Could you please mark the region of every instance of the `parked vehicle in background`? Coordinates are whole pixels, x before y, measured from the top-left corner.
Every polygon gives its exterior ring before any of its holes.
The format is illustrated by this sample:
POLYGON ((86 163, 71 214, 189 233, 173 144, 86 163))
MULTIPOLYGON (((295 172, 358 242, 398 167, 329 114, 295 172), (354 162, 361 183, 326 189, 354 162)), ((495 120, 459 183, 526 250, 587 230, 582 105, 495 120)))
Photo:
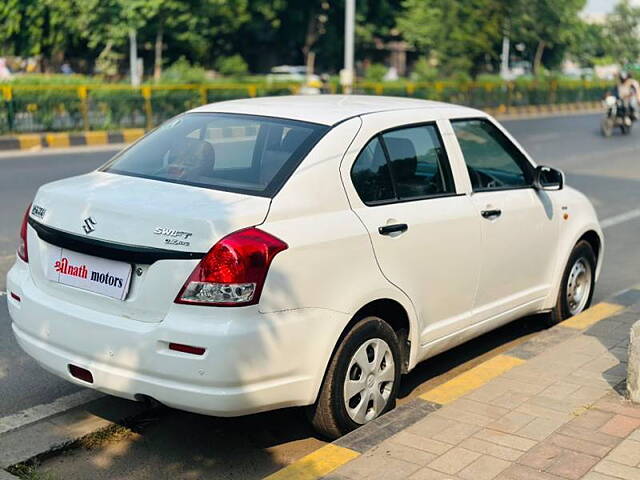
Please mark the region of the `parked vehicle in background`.
POLYGON ((304 82, 307 77, 307 66, 296 66, 283 65, 279 66, 271 67, 270 73, 266 77, 267 83, 286 82, 304 82))
POLYGON ((601 123, 601 132, 606 137, 610 137, 612 134, 615 128, 620 128, 621 133, 626 135, 631 132, 634 120, 630 110, 623 99, 610 94, 605 97, 603 104, 605 111, 601 123))
POLYGON ((565 185, 561 171, 535 164, 520 146, 495 120, 482 111, 448 104, 403 98, 320 95, 237 100, 202 106, 166 122, 94 172, 42 186, 24 215, 17 259, 7 278, 8 302, 14 334, 24 350, 47 369, 72 382, 129 399, 154 399, 171 407, 210 415, 234 416, 291 406, 306 406, 313 426, 332 439, 371 421, 394 407, 401 377, 421 361, 522 316, 542 312, 541 321, 555 323, 585 310, 590 303, 603 258, 603 235, 592 206, 584 195, 565 185))

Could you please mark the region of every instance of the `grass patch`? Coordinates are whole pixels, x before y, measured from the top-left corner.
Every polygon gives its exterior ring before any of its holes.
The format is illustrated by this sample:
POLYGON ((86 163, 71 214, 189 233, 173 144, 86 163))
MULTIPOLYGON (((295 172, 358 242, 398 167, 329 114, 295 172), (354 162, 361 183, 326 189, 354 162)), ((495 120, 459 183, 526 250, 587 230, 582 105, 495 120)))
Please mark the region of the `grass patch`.
POLYGON ((38 470, 39 464, 35 462, 31 464, 19 464, 8 468, 7 471, 23 480, 61 480, 57 476, 50 472, 44 472, 38 470))
POLYGON ((129 428, 121 425, 115 424, 108 427, 88 435, 78 440, 76 446, 84 448, 89 450, 99 448, 109 443, 120 441, 130 437, 135 433, 129 428))

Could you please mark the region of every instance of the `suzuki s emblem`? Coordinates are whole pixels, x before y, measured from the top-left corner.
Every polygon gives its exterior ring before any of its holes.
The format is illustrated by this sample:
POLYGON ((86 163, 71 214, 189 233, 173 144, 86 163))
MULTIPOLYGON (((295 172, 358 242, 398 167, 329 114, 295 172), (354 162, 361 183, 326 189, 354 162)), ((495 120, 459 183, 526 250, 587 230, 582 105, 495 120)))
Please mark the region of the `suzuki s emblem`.
POLYGON ((95 225, 98 223, 91 217, 87 217, 89 218, 84 219, 82 227, 85 233, 85 234, 89 234, 93 232, 95 229, 95 225))

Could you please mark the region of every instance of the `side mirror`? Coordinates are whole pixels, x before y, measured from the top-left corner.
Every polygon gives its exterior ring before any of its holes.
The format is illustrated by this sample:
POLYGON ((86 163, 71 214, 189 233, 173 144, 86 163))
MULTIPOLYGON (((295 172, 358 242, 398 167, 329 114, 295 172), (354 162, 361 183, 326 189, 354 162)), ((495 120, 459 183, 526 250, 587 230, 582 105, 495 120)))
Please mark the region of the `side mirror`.
POLYGON ((533 186, 539 190, 561 190, 564 185, 564 175, 562 171, 546 166, 537 166, 534 173, 533 186))

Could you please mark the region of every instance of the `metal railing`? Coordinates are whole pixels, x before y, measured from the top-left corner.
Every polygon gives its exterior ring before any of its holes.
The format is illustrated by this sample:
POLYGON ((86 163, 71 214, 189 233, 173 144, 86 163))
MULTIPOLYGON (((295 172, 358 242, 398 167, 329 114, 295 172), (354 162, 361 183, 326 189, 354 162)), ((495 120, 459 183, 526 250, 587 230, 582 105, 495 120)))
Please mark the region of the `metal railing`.
MULTIPOLYGON (((125 128, 150 128, 179 113, 203 104, 224 100, 271 95, 287 95, 299 93, 300 84, 230 84, 134 86, 117 84, 78 85, 0 85, 2 97, 0 104, 0 134, 38 132, 105 130, 125 128)), ((515 106, 588 102, 599 100, 611 86, 608 82, 579 81, 531 81, 525 82, 487 83, 423 82, 358 83, 354 89, 354 93, 411 97, 436 100, 467 105, 479 108, 494 108, 506 111, 515 106)), ((340 93, 340 87, 331 84, 331 92, 340 93)))

